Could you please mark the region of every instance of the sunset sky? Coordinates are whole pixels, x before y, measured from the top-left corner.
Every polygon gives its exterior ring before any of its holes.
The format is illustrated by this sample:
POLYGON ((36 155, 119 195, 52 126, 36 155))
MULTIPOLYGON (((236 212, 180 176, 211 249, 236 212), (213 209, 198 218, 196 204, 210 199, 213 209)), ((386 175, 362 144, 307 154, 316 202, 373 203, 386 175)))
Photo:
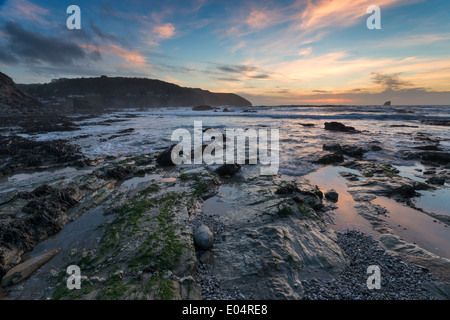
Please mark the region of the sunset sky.
POLYGON ((370 105, 392 100, 393 104, 439 104, 450 105, 450 0, 369 0, 226 1, 204 0, 155 1, 133 0, 124 1, 46 0, 0 0, 0 70, 10 76, 18 83, 48 82, 52 79, 61 77, 124 76, 154 78, 189 87, 197 87, 218 92, 234 92, 248 99, 255 105, 310 104, 333 104, 370 105), (67 30, 67 7, 74 4, 81 8, 81 30, 67 30), (378 5, 381 9, 381 30, 369 30, 366 25, 369 5, 378 5))

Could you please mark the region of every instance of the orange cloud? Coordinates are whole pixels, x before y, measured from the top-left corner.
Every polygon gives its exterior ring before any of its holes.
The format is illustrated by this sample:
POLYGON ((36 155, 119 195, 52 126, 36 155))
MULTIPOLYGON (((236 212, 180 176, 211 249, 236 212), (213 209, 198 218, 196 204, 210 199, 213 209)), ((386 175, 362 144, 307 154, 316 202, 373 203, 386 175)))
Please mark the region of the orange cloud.
POLYGON ((108 52, 115 55, 119 56, 126 60, 126 62, 130 64, 130 66, 137 67, 145 66, 145 57, 136 51, 129 51, 122 48, 116 45, 109 45, 108 52))
POLYGON ((77 45, 83 48, 87 49, 91 51, 95 51, 102 52, 102 48, 101 47, 97 47, 93 45, 84 43, 81 43, 77 45))
POLYGON ((130 51, 113 44, 111 44, 104 46, 96 46, 89 44, 82 43, 77 45, 81 47, 87 49, 91 51, 97 51, 101 53, 111 54, 118 56, 122 58, 127 62, 129 66, 134 67, 142 67, 146 65, 146 60, 144 56, 137 51, 130 51))
POLYGON ((174 36, 175 32, 175 27, 170 23, 165 23, 167 24, 157 25, 153 27, 153 32, 157 34, 157 36, 161 39, 168 39, 174 36))
MULTIPOLYGON (((304 30, 311 31, 326 27, 345 27, 353 25, 360 22, 362 17, 368 16, 366 11, 369 6, 374 4, 374 0, 325 0, 315 1, 309 0, 304 10, 302 11, 298 21, 301 21, 297 28, 304 30)), ((394 5, 409 4, 418 0, 413 1, 401 0, 377 0, 375 4, 383 9, 394 5)))
POLYGON ((251 11, 249 15, 245 21, 250 28, 259 30, 264 28, 272 24, 272 19, 273 17, 269 11, 262 9, 255 9, 251 11))

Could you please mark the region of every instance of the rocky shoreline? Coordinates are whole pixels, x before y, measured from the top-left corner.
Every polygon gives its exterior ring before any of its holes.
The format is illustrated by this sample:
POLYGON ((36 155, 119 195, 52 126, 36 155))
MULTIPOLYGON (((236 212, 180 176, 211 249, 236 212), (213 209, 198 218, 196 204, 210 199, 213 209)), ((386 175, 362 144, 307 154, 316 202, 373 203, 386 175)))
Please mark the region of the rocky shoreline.
MULTIPOLYGON (((281 175, 268 178, 245 173, 248 167, 238 165, 219 168, 204 166, 193 167, 175 166, 164 160, 170 150, 116 159, 86 159, 77 146, 66 141, 35 141, 16 136, 1 136, 4 147, 0 149, 2 174, 9 175, 36 168, 67 167, 91 168, 85 174, 77 175, 69 181, 62 180, 50 186, 45 184, 25 192, 7 192, 2 195, 0 206, 0 274, 6 294, 13 299, 233 299, 439 299, 449 299, 449 261, 396 237, 396 231, 383 220, 386 210, 370 202, 380 195, 414 206, 410 201, 420 190, 438 188, 441 181, 434 177, 443 177, 445 183, 449 173, 446 152, 430 150, 402 154, 407 158, 417 157, 429 166, 423 174, 428 180, 424 183, 401 177, 393 166, 362 159, 368 150, 379 151, 381 147, 374 143, 369 146, 326 144, 317 162, 324 164, 338 164, 359 173, 341 172, 341 176, 347 179, 348 191, 357 203, 356 210, 381 236, 378 241, 356 231, 337 233, 329 225, 342 196, 332 189, 322 193, 321 188, 302 178, 284 181, 281 175), (56 253, 42 264, 42 256, 32 250, 61 234, 67 224, 99 212, 109 218, 97 227, 98 236, 89 243, 58 248, 48 243, 48 251, 56 253), (69 291, 63 286, 67 277, 63 268, 69 264, 79 265, 83 271, 83 291, 69 291), (384 282, 380 291, 367 291, 365 270, 369 264, 380 265, 384 282), (210 245, 199 247, 194 234, 203 226, 211 233, 210 245)), ((353 135, 361 133, 354 128, 332 123, 326 129, 353 135)), ((447 227, 449 217, 426 212, 447 227)), ((130 128, 117 133, 124 136, 134 131, 130 128)), ((77 239, 63 238, 69 244, 77 239)))

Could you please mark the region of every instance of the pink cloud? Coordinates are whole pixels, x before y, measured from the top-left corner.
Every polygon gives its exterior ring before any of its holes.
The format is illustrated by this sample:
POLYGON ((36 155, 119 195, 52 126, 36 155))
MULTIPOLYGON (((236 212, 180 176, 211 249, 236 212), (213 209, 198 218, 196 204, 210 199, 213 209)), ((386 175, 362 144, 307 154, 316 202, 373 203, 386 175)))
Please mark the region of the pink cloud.
POLYGON ((49 23, 45 16, 49 14, 49 10, 32 3, 26 0, 15 0, 10 7, 5 6, 4 11, 2 15, 6 15, 9 18, 19 19, 23 19, 35 21, 42 24, 49 24, 49 23))
MULTIPOLYGON (((300 21, 297 25, 299 29, 311 31, 326 27, 345 27, 353 25, 360 22, 362 18, 368 16, 367 11, 366 11, 369 6, 374 4, 373 0, 324 0, 316 1, 308 0, 306 6, 302 11, 297 21, 300 21)), ((382 9, 396 5, 410 4, 421 0, 377 0, 375 4, 382 9)))
POLYGON ((153 32, 157 34, 158 38, 163 39, 168 39, 174 36, 175 32, 175 28, 172 23, 167 23, 165 24, 157 25, 153 27, 153 32))
POLYGON ((122 48, 116 45, 109 45, 107 51, 108 53, 113 54, 119 56, 125 60, 130 66, 135 67, 141 67, 146 65, 145 59, 146 58, 137 51, 129 51, 122 48))
POLYGON ((251 11, 249 15, 245 21, 250 28, 259 30, 271 25, 273 17, 269 11, 264 9, 255 9, 251 11))
POLYGON ((91 51, 97 51, 103 54, 104 53, 113 55, 118 56, 125 60, 130 67, 142 67, 146 66, 146 59, 142 54, 137 51, 130 51, 113 44, 102 46, 96 46, 89 44, 82 43, 77 45, 81 47, 87 49, 91 51))

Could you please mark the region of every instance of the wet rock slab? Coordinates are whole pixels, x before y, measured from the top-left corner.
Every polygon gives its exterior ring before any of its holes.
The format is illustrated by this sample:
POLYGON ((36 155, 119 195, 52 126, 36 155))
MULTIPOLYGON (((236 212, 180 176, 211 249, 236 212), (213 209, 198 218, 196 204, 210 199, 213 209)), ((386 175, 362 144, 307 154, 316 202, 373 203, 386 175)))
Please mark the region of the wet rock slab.
POLYGON ((212 262, 212 275, 220 281, 221 287, 230 290, 237 287, 242 295, 249 299, 301 299, 304 294, 300 279, 304 276, 315 272, 327 274, 337 273, 344 269, 347 264, 347 260, 340 248, 337 246, 334 232, 327 228, 313 206, 320 210, 320 198, 312 191, 305 190, 306 185, 283 185, 279 186, 269 181, 258 181, 258 186, 251 181, 242 181, 232 196, 232 203, 239 209, 233 210, 222 218, 226 225, 234 225, 233 231, 225 231, 219 236, 222 240, 214 245, 212 252, 214 258, 212 262))

